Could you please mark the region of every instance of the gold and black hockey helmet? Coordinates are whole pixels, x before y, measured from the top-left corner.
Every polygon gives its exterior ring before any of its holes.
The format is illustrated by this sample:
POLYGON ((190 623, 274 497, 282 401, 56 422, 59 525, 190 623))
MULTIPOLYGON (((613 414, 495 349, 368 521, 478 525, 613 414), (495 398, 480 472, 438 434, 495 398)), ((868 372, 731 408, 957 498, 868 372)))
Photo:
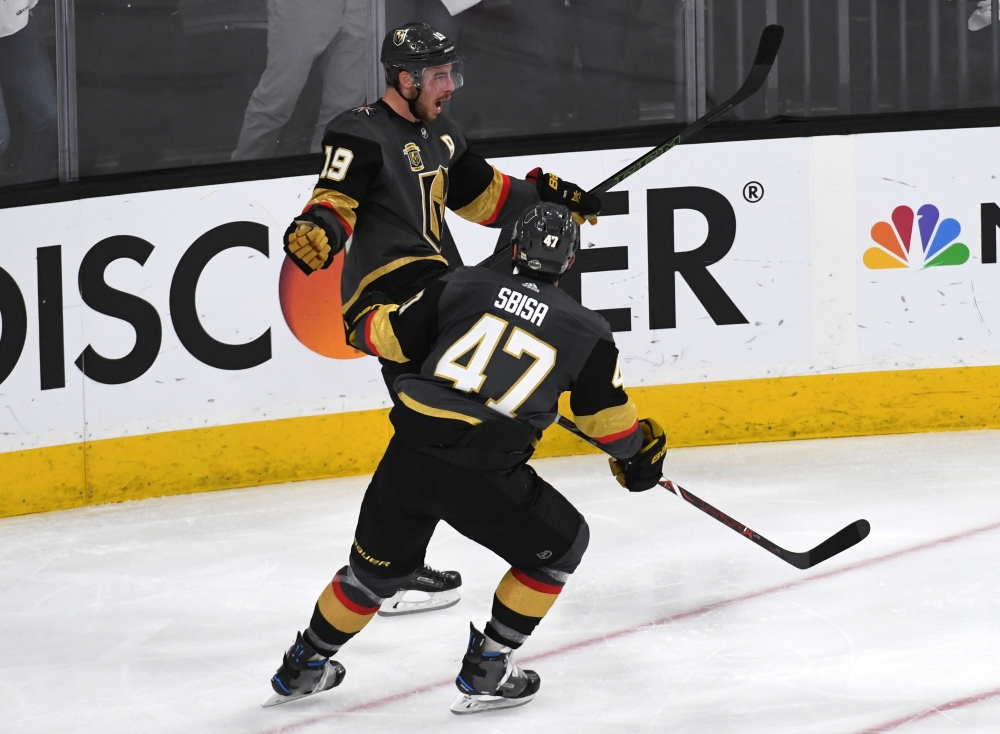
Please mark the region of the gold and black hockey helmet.
POLYGON ((580 230, 569 209, 564 205, 546 202, 540 202, 527 210, 516 222, 511 243, 518 245, 518 252, 516 262, 520 273, 529 275, 535 273, 556 276, 560 275, 568 269, 580 245, 580 230))
POLYGON ((385 69, 387 84, 395 87, 398 83, 399 72, 405 70, 412 75, 415 86, 419 89, 423 81, 423 70, 427 68, 452 65, 451 76, 455 89, 463 85, 463 59, 457 52, 455 44, 442 33, 424 23, 413 22, 404 25, 389 32, 383 41, 380 60, 385 69))

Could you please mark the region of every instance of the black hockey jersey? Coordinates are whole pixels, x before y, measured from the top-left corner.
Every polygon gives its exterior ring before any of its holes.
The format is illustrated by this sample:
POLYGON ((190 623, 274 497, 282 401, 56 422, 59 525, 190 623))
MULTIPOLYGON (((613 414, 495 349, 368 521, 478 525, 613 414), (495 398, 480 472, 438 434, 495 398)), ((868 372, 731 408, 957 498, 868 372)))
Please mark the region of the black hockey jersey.
POLYGON ((636 410, 624 390, 616 347, 608 323, 553 285, 479 268, 461 268, 436 280, 405 303, 370 306, 363 310, 349 332, 349 341, 364 352, 396 362, 410 362, 420 368, 399 377, 393 387, 400 400, 389 414, 398 437, 410 446, 433 453, 450 462, 480 468, 502 468, 527 459, 543 430, 556 420, 559 394, 570 391, 570 406, 580 430, 599 441, 612 456, 630 458, 640 449, 642 441, 636 410))
POLYGON ((372 289, 397 301, 405 299, 452 266, 462 265, 445 220, 446 206, 467 220, 488 226, 502 227, 513 221, 519 213, 539 200, 533 184, 506 176, 470 150, 460 128, 442 113, 434 122, 408 122, 381 100, 374 104, 347 111, 330 122, 323 140, 323 168, 306 210, 325 209, 332 213, 337 241, 331 242, 335 255, 342 247, 346 250, 341 286, 343 312, 347 315, 365 292, 372 289))

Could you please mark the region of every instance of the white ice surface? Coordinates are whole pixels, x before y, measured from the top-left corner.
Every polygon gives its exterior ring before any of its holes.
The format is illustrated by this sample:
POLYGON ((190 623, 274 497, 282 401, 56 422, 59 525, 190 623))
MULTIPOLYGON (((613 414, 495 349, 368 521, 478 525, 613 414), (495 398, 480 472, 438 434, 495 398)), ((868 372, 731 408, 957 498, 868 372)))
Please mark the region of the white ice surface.
POLYGON ((493 588, 506 569, 501 560, 442 525, 432 541, 427 561, 463 572, 463 600, 448 611, 375 620, 337 656, 349 671, 343 686, 320 696, 265 710, 259 707, 284 649, 308 621, 316 596, 346 557, 366 477, 169 498, 0 520, 0 733, 180 732, 478 732, 904 732, 1000 731, 1000 694, 972 704, 966 700, 1000 688, 1000 432, 968 432, 675 450, 668 455, 667 475, 782 546, 803 551, 857 518, 869 519, 873 534, 859 546, 807 572, 798 571, 661 489, 630 496, 613 481, 601 456, 535 461, 536 468, 583 511, 593 529, 590 550, 555 607, 520 654, 542 677, 542 690, 529 706, 471 718, 448 713, 470 619, 480 625, 488 618, 493 588), (885 725, 930 711, 925 717, 887 729, 885 725))

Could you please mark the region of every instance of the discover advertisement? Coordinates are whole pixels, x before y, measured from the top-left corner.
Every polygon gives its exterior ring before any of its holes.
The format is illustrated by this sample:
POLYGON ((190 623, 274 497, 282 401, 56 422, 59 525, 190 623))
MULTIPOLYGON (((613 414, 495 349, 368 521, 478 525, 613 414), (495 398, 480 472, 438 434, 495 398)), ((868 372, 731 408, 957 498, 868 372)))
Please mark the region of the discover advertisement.
MULTIPOLYGON (((979 129, 681 145, 607 194, 599 224, 585 227, 577 265, 561 287, 606 317, 615 333, 627 386, 643 388, 870 372, 1000 365, 1000 306, 995 236, 1000 225, 1000 184, 994 159, 979 152, 1000 148, 1000 130, 979 129)), ((309 176, 109 197, 0 210, 0 454, 82 442, 387 408, 390 404, 376 361, 345 346, 339 314, 339 264, 308 278, 285 261, 280 237, 308 199, 314 180, 309 176)), ((644 152, 633 148, 494 160, 499 169, 516 177, 537 166, 587 186, 602 180, 644 152)), ((447 215, 465 263, 476 263, 494 251, 499 233, 447 215)))

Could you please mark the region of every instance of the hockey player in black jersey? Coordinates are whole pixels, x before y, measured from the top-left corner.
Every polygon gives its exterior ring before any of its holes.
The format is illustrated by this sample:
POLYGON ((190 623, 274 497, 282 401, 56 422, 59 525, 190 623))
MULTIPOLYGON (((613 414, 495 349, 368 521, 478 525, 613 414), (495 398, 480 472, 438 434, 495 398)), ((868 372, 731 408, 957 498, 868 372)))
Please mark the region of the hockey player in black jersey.
POLYGON ((451 711, 462 714, 528 703, 541 686, 537 673, 519 668, 512 658, 550 608, 584 555, 590 537, 587 523, 573 505, 526 464, 543 430, 556 420, 558 395, 568 391, 577 426, 611 453, 612 473, 630 491, 642 491, 657 485, 666 449, 663 431, 651 418, 641 420, 624 390, 617 352, 608 323, 555 287, 559 276, 571 265, 579 245, 579 229, 566 207, 544 203, 531 207, 516 223, 514 237, 515 275, 468 267, 443 275, 399 305, 373 291, 366 293, 348 333, 352 343, 367 353, 400 363, 410 361, 415 367, 395 380, 397 400, 389 416, 396 430, 365 494, 349 559, 320 596, 307 629, 299 635, 274 678, 271 704, 331 688, 343 680, 344 668, 331 657, 369 622, 382 600, 393 595, 422 560, 430 537, 440 520, 504 558, 511 566, 495 590, 491 618, 481 631, 473 626, 456 684, 460 692, 451 711))
MULTIPOLYGON (((441 112, 443 103, 463 84, 462 61, 452 41, 426 24, 412 23, 391 31, 384 39, 381 56, 388 86, 385 96, 375 104, 348 111, 332 120, 324 136, 321 173, 310 201, 285 232, 285 252, 306 275, 329 266, 339 251, 345 251, 340 294, 346 321, 351 322, 366 294, 375 291, 400 304, 442 274, 462 263, 445 220, 446 207, 467 220, 498 228, 512 223, 517 214, 540 199, 565 202, 581 220, 598 215, 600 200, 556 176, 535 169, 526 180, 511 179, 471 150, 460 128, 441 112)), ((403 591, 380 611, 385 614, 431 610, 457 603, 458 572, 439 572, 427 567, 406 588, 432 593, 430 601, 406 602, 403 591)), ((381 359, 383 376, 395 404, 392 382, 411 366, 381 359)))
POLYGON ((349 317, 363 292, 375 290, 400 302, 449 269, 463 264, 444 218, 446 207, 467 220, 498 229, 512 223, 519 213, 539 200, 563 203, 571 209, 580 223, 599 214, 600 201, 577 186, 536 168, 525 181, 508 177, 471 150, 460 128, 441 111, 443 103, 463 84, 462 60, 451 40, 423 23, 411 23, 388 33, 380 56, 386 72, 387 92, 377 103, 345 112, 331 122, 324 136, 322 166, 313 196, 285 233, 285 252, 305 274, 328 267, 337 253, 346 250, 341 288, 343 311, 349 317))

